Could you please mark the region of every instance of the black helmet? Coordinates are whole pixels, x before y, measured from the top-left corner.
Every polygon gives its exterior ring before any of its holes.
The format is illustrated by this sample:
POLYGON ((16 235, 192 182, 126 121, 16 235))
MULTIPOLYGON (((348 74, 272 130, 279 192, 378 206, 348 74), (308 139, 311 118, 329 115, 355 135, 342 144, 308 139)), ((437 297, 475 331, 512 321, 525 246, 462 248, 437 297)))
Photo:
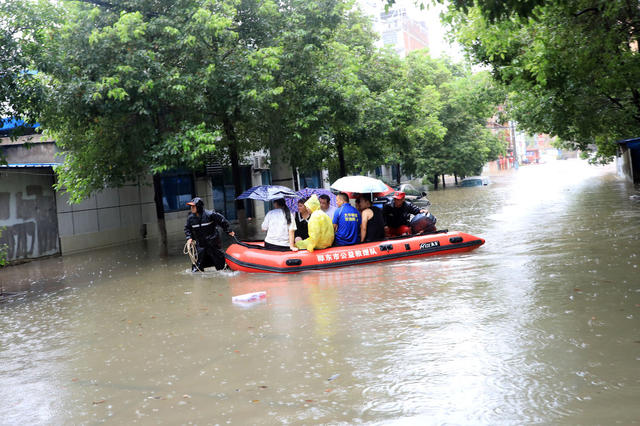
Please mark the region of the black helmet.
POLYGON ((191 206, 195 206, 198 211, 198 212, 202 212, 202 211, 204 207, 204 203, 202 199, 198 197, 196 197, 191 200, 191 201, 186 203, 186 204, 191 206))

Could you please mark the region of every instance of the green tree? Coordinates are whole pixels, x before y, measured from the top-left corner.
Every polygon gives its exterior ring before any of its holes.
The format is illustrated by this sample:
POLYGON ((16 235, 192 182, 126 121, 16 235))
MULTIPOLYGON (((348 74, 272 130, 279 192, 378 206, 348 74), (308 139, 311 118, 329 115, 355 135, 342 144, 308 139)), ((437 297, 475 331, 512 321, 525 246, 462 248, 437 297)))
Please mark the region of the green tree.
POLYGON ((462 74, 443 84, 441 88, 445 105, 441 115, 441 119, 447 131, 444 139, 442 157, 447 159, 445 173, 460 176, 466 176, 479 174, 483 166, 488 162, 497 159, 499 154, 504 154, 506 148, 502 142, 488 130, 486 126, 488 119, 494 115, 498 105, 504 101, 504 92, 494 84, 488 72, 482 72, 473 74, 467 69, 462 74))
MULTIPOLYGON (((110 2, 62 2, 57 7, 59 19, 50 25, 54 30, 42 31, 42 47, 33 58, 43 87, 48 87, 46 107, 38 118, 65 153, 65 164, 60 169, 60 183, 78 200, 106 186, 117 186, 143 173, 158 173, 177 166, 199 167, 207 154, 214 154, 231 165, 239 193, 239 158, 255 149, 283 144, 304 163, 314 158, 320 134, 325 130, 326 103, 318 81, 322 80, 325 88, 333 83, 323 61, 330 49, 339 48, 345 53, 351 48, 338 39, 339 27, 351 13, 349 4, 338 0, 299 1, 198 1, 192 0, 147 2, 142 0, 110 2), (300 156, 298 142, 309 148, 300 156)), ((350 25, 354 34, 359 31, 371 50, 373 36, 357 26, 364 25, 361 17, 357 25, 350 25)), ((348 58, 353 67, 358 67, 354 58, 348 58)), ((339 79, 345 75, 338 65, 339 79)), ((333 54, 340 63, 345 59, 333 54)))
POLYGON ((49 88, 39 120, 43 127, 54 139, 64 153, 64 165, 58 169, 59 185, 69 191, 75 202, 107 186, 118 186, 143 174, 162 171, 169 167, 181 165, 197 166, 203 154, 213 150, 218 130, 203 123, 192 81, 194 62, 181 63, 182 48, 189 43, 189 37, 179 33, 175 26, 186 25, 192 18, 186 4, 169 7, 170 1, 165 2, 166 13, 156 4, 152 10, 145 1, 117 3, 104 7, 75 2, 61 3, 63 20, 54 28, 49 29, 43 47, 34 58, 40 79, 45 87, 49 88))
POLYGON ((487 121, 494 113, 498 104, 504 100, 504 95, 486 72, 473 74, 467 65, 454 63, 448 58, 434 59, 426 51, 411 52, 403 62, 403 75, 390 86, 388 102, 393 119, 389 134, 389 157, 398 159, 404 173, 431 176, 446 174, 468 175, 477 173, 487 161, 495 160, 498 154, 504 152, 504 147, 486 128, 487 121))
MULTIPOLYGON (((69 190, 76 201, 108 186, 118 186, 145 173, 157 174, 175 167, 202 168, 204 159, 212 154, 232 165, 237 194, 240 190, 239 159, 255 149, 277 147, 295 168, 329 168, 334 175, 366 171, 382 163, 398 164, 408 173, 438 170, 441 174, 456 168, 452 149, 467 140, 464 152, 484 159, 488 142, 479 129, 466 128, 460 122, 479 119, 463 101, 479 94, 456 78, 468 78, 462 68, 418 52, 404 59, 375 48, 371 24, 351 3, 340 0, 301 1, 215 0, 117 0, 109 2, 87 0, 78 2, 20 2, 27 16, 43 17, 37 25, 22 18, 20 37, 12 36, 12 51, 21 59, 8 61, 39 73, 28 74, 38 95, 25 111, 31 111, 64 152, 64 164, 59 170, 59 185, 69 190), (446 86, 456 80, 457 86, 446 86)), ((162 218, 160 194, 156 194, 158 213, 162 218)))
POLYGON ((389 143, 387 155, 387 164, 394 164, 399 166, 398 183, 400 182, 400 171, 408 174, 419 173, 424 173, 427 162, 434 160, 433 154, 442 142, 447 131, 439 117, 443 106, 438 86, 449 77, 447 70, 443 68, 442 64, 430 57, 427 50, 413 52, 404 59, 400 68, 400 76, 393 81, 386 93, 385 104, 389 106, 389 111, 391 118, 391 125, 388 132, 389 143))
POLYGON ((269 71, 277 68, 278 48, 270 43, 278 29, 273 22, 279 11, 274 2, 230 1, 161 0, 154 2, 132 0, 106 3, 95 1, 32 4, 25 1, 24 7, 39 12, 45 7, 55 9, 54 19, 45 28, 26 28, 39 42, 30 57, 41 87, 46 89, 38 120, 64 152, 64 165, 58 169, 59 185, 70 192, 73 200, 77 201, 107 186, 117 186, 146 173, 155 173, 156 203, 160 222, 163 216, 158 173, 173 167, 201 167, 206 156, 219 148, 229 159, 237 176, 240 155, 251 148, 245 136, 249 132, 251 112, 270 96, 279 93, 272 86, 269 71))
MULTIPOLYGON (((283 13, 285 9, 273 1, 243 0, 239 2, 230 1, 226 3, 210 0, 197 9, 186 29, 190 32, 192 46, 183 50, 181 59, 187 62, 197 57, 193 83, 199 98, 203 101, 202 112, 205 122, 222 131, 218 144, 231 166, 236 196, 241 194, 240 160, 246 154, 264 145, 265 141, 257 131, 259 127, 257 119, 265 108, 274 108, 275 99, 282 93, 283 88, 275 84, 273 73, 279 69, 282 49, 277 42, 277 36, 285 27, 283 13)), ((241 225, 245 224, 244 202, 237 200, 236 207, 241 225)))
POLYGON ((324 100, 319 92, 319 70, 327 58, 329 46, 349 7, 345 2, 336 0, 309 1, 301 0, 291 0, 283 3, 284 14, 281 28, 275 36, 275 42, 280 48, 278 68, 272 71, 273 78, 272 85, 282 91, 264 102, 262 108, 254 110, 253 122, 257 124, 255 133, 249 137, 254 140, 260 140, 263 147, 272 149, 272 154, 281 156, 280 160, 288 162, 292 168, 307 171, 316 170, 324 165, 327 153, 320 141, 323 129, 322 115, 324 100))
POLYGON ((381 141, 380 132, 376 131, 380 124, 381 108, 378 97, 378 87, 368 86, 364 80, 364 74, 378 52, 374 45, 375 35, 372 30, 370 21, 356 9, 352 9, 338 27, 332 40, 328 41, 325 58, 318 67, 316 88, 318 97, 317 114, 322 125, 321 141, 327 154, 325 164, 333 176, 340 177, 352 172, 361 171, 381 162, 383 158, 379 148, 381 141))
MULTIPOLYGON (((38 49, 32 49, 31 58, 42 87, 46 89, 40 105, 38 120, 64 154, 64 164, 57 169, 58 187, 69 191, 72 201, 78 201, 103 188, 118 186, 149 173, 154 174, 155 203, 162 237, 166 241, 161 188, 158 173, 169 167, 183 165, 195 167, 201 164, 203 154, 213 151, 220 131, 204 121, 200 112, 203 104, 194 89, 193 70, 197 67, 196 60, 182 61, 183 51, 193 43, 193 34, 181 32, 178 28, 188 28, 198 9, 189 1, 159 1, 152 4, 136 0, 109 3, 85 1, 33 5, 25 2, 24 6, 38 12, 44 8, 55 8, 57 13, 45 29, 31 28, 41 43, 38 49)), ((211 26, 222 28, 227 26, 230 20, 222 11, 206 23, 211 26)))
POLYGON ((369 20, 348 2, 333 0, 323 0, 312 2, 293 1, 288 3, 286 27, 277 40, 282 50, 279 69, 274 72, 276 84, 283 89, 282 95, 275 99, 271 108, 263 108, 260 131, 269 138, 268 146, 275 147, 294 167, 306 172, 323 167, 329 169, 332 177, 363 170, 382 161, 380 146, 382 139, 377 130, 385 115, 378 99, 378 88, 370 86, 366 78, 378 57, 378 52, 374 45, 375 38, 369 20))
POLYGON ((475 61, 490 67, 495 78, 509 90, 510 112, 521 128, 533 133, 547 133, 561 138, 567 146, 588 152, 594 144, 597 148, 596 158, 604 162, 609 161, 616 152, 616 140, 638 136, 640 132, 640 92, 636 83, 640 77, 640 57, 637 52, 640 11, 636 4, 623 1, 606 1, 568 0, 545 2, 532 9, 528 17, 518 16, 517 10, 493 20, 481 9, 469 8, 466 13, 452 11, 448 17, 457 38, 475 61))
MULTIPOLYGON (((38 108, 41 98, 41 89, 29 59, 30 52, 39 42, 39 32, 25 30, 25 28, 41 28, 46 25, 46 17, 51 14, 51 9, 44 7, 37 13, 30 13, 29 9, 24 9, 21 1, 0 2, 0 120, 12 118, 25 121, 28 126, 36 122, 38 108)), ((24 127, 17 127, 11 136, 18 136, 26 130, 24 127)), ((0 162, 4 160, 0 151, 0 162)))

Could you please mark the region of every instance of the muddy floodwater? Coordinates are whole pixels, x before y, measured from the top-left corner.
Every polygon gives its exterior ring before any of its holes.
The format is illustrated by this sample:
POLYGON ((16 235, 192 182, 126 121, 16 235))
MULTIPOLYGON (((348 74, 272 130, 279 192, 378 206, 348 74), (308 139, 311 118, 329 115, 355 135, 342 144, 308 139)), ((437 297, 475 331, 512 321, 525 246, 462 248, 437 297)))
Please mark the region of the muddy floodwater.
POLYGON ((614 167, 591 166, 577 159, 526 167, 494 178, 488 187, 450 188, 429 194, 439 227, 463 231, 486 239, 486 244, 473 252, 289 275, 216 272, 192 275, 182 251, 183 238, 175 235, 165 257, 154 241, 33 262, 0 270, 3 289, 24 292, 0 299, 0 424, 457 424, 481 425, 564 424, 640 424, 640 189, 616 177, 614 167), (232 303, 232 296, 266 290, 266 298, 250 304, 232 303))

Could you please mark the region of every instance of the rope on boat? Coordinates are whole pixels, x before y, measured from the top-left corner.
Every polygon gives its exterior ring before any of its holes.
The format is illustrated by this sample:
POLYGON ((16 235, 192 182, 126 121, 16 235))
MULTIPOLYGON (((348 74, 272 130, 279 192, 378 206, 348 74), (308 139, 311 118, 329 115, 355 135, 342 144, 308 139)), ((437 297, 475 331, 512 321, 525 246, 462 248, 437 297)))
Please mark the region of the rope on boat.
POLYGON ((191 240, 191 242, 187 241, 183 249, 183 254, 185 254, 189 256, 191 261, 193 265, 195 265, 198 270, 198 271, 203 272, 198 266, 197 261, 198 261, 198 257, 195 240, 191 240))
MULTIPOLYGON (((268 250, 263 246, 253 244, 249 244, 244 241, 240 241, 234 234, 233 238, 235 239, 236 244, 248 248, 253 249, 264 250, 268 250)), ((263 242, 263 240, 251 240, 251 242, 263 242)))

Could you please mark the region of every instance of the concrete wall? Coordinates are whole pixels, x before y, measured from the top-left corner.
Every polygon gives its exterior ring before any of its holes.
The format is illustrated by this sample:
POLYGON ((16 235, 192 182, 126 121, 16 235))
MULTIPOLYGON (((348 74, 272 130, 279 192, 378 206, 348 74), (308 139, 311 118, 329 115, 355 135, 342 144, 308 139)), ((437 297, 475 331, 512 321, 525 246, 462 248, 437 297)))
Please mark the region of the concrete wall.
POLYGON ((293 175, 293 171, 288 163, 288 162, 282 160, 283 156, 282 151, 280 147, 275 147, 270 149, 270 167, 272 184, 285 186, 290 188, 294 188, 293 175))
POLYGON ((57 192, 57 214, 62 253, 64 254, 142 239, 144 235, 145 224, 156 223, 156 218, 153 188, 150 179, 141 179, 137 182, 128 184, 120 188, 106 189, 77 204, 69 204, 69 195, 65 192, 57 192))
POLYGON ((55 154, 59 151, 53 141, 47 141, 42 139, 41 135, 37 135, 22 136, 13 141, 8 138, 0 138, 0 148, 8 164, 41 163, 51 163, 56 161, 55 154))
MULTIPOLYGON (((119 188, 103 190, 78 204, 69 204, 69 194, 63 191, 55 192, 52 187, 54 180, 53 170, 49 168, 26 168, 0 168, 0 227, 5 227, 0 238, 0 244, 8 245, 8 261, 35 258, 58 253, 67 254, 140 240, 146 237, 153 238, 159 236, 152 181, 149 176, 119 188)), ((165 213, 165 222, 168 234, 182 233, 188 210, 165 213)), ((204 177, 195 181, 196 192, 205 202, 206 209, 214 208, 210 178, 204 177)))
POLYGON ((617 174, 622 177, 631 182, 633 182, 633 171, 632 166, 631 151, 625 147, 621 147, 621 154, 616 157, 616 164, 617 174))
POLYGON ((55 193, 52 187, 54 181, 53 172, 50 168, 24 168, 16 169, 2 168, 0 172, 0 227, 4 227, 0 241, 0 245, 6 244, 8 248, 7 258, 11 261, 38 257, 55 254, 60 251, 57 226, 55 193))
POLYGON ((204 202, 206 209, 214 209, 213 200, 213 195, 212 191, 211 178, 207 176, 203 177, 197 178, 195 184, 196 196, 200 197, 204 202))
MULTIPOLYGON (((56 194, 58 201, 58 217, 61 246, 63 254, 124 243, 145 238, 154 238, 160 235, 157 219, 152 178, 150 176, 141 178, 136 182, 114 189, 107 189, 78 204, 72 205, 68 203, 68 196, 65 192, 56 194)), ((165 224, 168 234, 183 232, 188 210, 165 213, 165 224)), ((203 199, 207 208, 213 208, 210 178, 205 177, 195 180, 196 194, 203 199)))
MULTIPOLYGON (((159 231, 154 199, 153 181, 150 176, 143 177, 120 188, 106 189, 77 204, 69 204, 69 194, 63 191, 55 192, 52 187, 54 180, 53 169, 32 167, 4 168, 0 169, 0 225, 7 228, 0 238, 0 244, 7 244, 9 249, 9 259, 34 258, 57 253, 66 254, 134 241, 147 237, 159 237, 159 231)), ((17 165, 39 163, 54 163, 58 150, 53 141, 43 140, 40 135, 29 135, 13 141, 8 138, 0 138, 0 149, 9 164, 17 165)), ((211 182, 209 176, 195 179, 195 194, 204 200, 206 208, 214 209, 211 182)), ((165 213, 165 222, 168 233, 181 233, 188 214, 186 210, 165 213)))

